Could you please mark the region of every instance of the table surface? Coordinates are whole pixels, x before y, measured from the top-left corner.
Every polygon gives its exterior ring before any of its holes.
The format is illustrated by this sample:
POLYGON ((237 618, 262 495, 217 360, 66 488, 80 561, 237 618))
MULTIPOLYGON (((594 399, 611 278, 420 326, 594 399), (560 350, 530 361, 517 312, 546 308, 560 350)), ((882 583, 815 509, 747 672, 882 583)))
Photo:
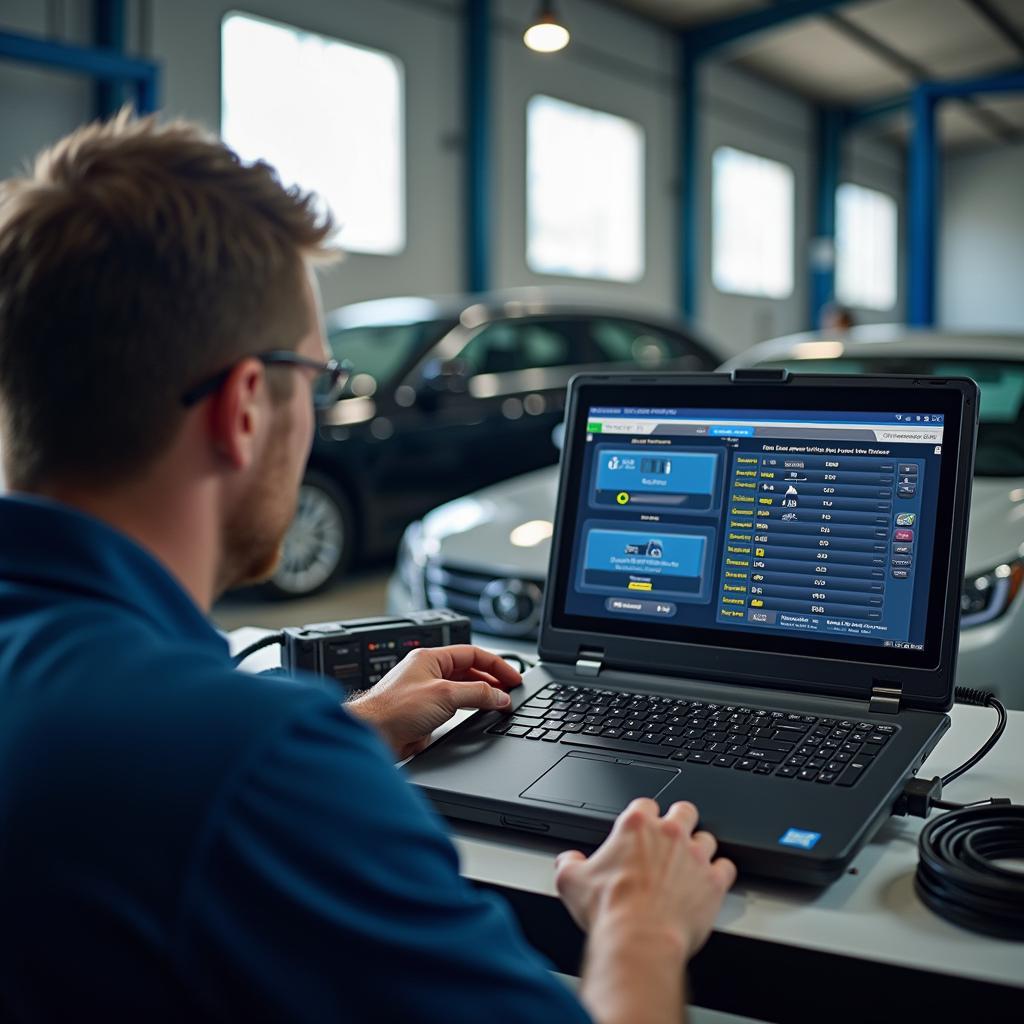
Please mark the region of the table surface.
MULTIPOLYGON (((918 835, 925 822, 916 818, 891 818, 855 859, 845 875, 824 889, 742 877, 727 896, 715 927, 716 932, 827 953, 1024 989, 1024 944, 978 935, 947 922, 925 907, 913 891, 918 835)), ((460 822, 451 828, 460 855, 462 874, 473 881, 557 899, 554 883, 554 858, 565 842, 460 822)), ((983 761, 950 786, 945 798, 964 803, 993 796, 1007 797, 1024 804, 1024 711, 1010 711, 1005 735, 983 761)), ((956 706, 951 712, 952 725, 918 774, 923 777, 943 774, 968 759, 986 741, 997 719, 992 709, 956 706)), ((245 627, 228 635, 233 650, 238 650, 268 631, 245 627)), ((277 663, 277 650, 261 650, 245 666, 256 672, 277 663)))

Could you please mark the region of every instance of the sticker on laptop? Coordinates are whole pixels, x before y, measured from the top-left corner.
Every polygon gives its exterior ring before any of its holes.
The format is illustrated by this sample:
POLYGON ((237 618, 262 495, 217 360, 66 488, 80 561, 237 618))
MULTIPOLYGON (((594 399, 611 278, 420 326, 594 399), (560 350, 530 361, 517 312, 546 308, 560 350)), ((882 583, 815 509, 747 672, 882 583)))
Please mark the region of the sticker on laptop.
POLYGON ((798 848, 808 850, 812 849, 821 838, 821 833, 793 828, 789 828, 785 834, 778 840, 779 844, 798 848))

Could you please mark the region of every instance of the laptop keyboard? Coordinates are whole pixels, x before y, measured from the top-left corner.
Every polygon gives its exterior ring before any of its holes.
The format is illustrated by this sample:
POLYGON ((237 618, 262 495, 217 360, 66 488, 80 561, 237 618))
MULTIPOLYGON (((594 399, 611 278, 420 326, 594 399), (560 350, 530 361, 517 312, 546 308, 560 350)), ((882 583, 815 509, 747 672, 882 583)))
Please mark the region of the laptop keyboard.
POLYGON ((500 736, 637 754, 649 757, 843 787, 854 786, 899 728, 893 725, 800 714, 747 706, 724 705, 649 694, 638 694, 552 683, 529 699, 510 716, 487 731, 500 736))

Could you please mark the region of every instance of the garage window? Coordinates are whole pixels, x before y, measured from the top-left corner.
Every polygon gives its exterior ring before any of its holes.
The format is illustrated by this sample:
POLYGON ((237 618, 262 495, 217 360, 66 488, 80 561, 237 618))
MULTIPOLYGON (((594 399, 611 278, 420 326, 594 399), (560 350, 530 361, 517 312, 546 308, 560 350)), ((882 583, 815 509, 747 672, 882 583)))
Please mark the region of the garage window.
POLYGON ((836 191, 836 299, 845 305, 874 310, 892 310, 897 304, 897 202, 885 193, 850 183, 843 183, 836 191))
POLYGON ((719 147, 712 157, 712 274, 715 287, 723 292, 780 299, 792 295, 794 283, 794 175, 792 169, 782 163, 728 147, 719 147))
POLYGON ((644 137, 642 127, 628 119, 537 94, 527 104, 527 265, 536 273, 630 282, 639 280, 644 274, 644 137))
POLYGON ((222 21, 222 100, 221 125, 223 138, 245 161, 265 160, 275 167, 284 183, 315 191, 339 222, 338 244, 346 251, 394 255, 405 247, 403 68, 395 56, 244 14, 230 13, 222 21))

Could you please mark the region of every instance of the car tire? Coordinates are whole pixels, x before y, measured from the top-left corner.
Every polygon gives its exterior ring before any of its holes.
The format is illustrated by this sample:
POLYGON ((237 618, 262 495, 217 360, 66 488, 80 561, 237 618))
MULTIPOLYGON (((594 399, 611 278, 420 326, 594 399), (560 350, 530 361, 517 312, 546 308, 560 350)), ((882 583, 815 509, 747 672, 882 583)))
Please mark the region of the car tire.
POLYGON ((323 474, 310 470, 306 474, 299 491, 296 513, 283 543, 281 560, 273 575, 263 587, 266 596, 277 599, 308 597, 325 590, 350 563, 355 545, 355 519, 351 502, 340 487, 323 474))

